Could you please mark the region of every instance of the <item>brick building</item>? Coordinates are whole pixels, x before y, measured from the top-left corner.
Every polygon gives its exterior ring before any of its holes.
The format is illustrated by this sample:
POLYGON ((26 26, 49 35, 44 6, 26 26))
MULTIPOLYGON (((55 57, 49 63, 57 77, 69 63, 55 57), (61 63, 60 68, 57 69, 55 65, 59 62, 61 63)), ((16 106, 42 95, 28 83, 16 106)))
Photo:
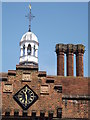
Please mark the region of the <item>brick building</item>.
POLYGON ((38 64, 38 47, 39 45, 37 36, 33 33, 31 31, 29 27, 29 31, 24 34, 21 39, 20 44, 20 58, 19 65, 16 65, 16 70, 8 70, 8 73, 1 73, 0 76, 2 79, 2 83, 1 81, 2 87, 2 120, 7 119, 13 119, 17 120, 19 119, 32 120, 36 119, 35 120, 41 119, 39 120, 51 119, 49 120, 56 119, 77 119, 75 118, 81 119, 79 120, 84 119, 84 120, 89 118, 89 105, 90 97, 88 93, 88 82, 89 78, 88 77, 84 77, 83 64, 83 57, 85 50, 85 46, 81 44, 73 45, 75 44, 57 44, 55 50, 56 48, 57 60, 57 76, 50 76, 46 74, 46 71, 39 71, 38 64), (64 57, 66 53, 67 71, 67 76, 64 76, 64 57), (74 75, 74 69, 73 65, 74 61, 74 53, 76 56, 76 78, 74 75))

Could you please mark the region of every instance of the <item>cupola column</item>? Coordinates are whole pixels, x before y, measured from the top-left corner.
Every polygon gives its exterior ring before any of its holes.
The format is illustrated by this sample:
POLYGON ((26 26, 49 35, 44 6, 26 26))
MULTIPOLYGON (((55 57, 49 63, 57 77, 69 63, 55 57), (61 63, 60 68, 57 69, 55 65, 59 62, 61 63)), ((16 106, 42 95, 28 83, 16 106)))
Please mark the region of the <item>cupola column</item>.
POLYGON ((33 57, 34 49, 34 44, 32 44, 31 47, 31 54, 33 57))
POLYGON ((83 57, 85 50, 85 46, 81 44, 79 44, 77 45, 76 58, 76 76, 84 76, 84 71, 83 68, 84 70, 83 65, 83 57))
POLYGON ((35 52, 35 56, 38 57, 38 50, 36 48, 35 52))
POLYGON ((23 56, 23 47, 21 47, 20 52, 21 53, 20 56, 23 56))
POLYGON ((38 59, 38 46, 36 44, 35 51, 35 55, 38 59))
POLYGON ((66 53, 67 61, 67 76, 73 76, 74 71, 73 68, 74 65, 73 60, 73 55, 74 57, 73 50, 73 45, 71 44, 67 44, 67 49, 66 53))
POLYGON ((28 47, 26 43, 25 45, 25 56, 27 56, 27 47, 28 47))

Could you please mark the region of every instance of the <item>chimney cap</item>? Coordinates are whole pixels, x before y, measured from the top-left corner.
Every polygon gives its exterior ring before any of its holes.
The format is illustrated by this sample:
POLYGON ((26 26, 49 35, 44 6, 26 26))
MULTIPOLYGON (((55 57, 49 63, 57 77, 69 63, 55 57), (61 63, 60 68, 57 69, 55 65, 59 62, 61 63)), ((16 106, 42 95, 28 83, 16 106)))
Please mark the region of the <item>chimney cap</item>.
POLYGON ((80 53, 84 53, 85 51, 85 46, 82 44, 77 44, 77 52, 80 53))
POLYGON ((56 53, 61 52, 65 52, 67 49, 67 45, 63 44, 56 44, 55 50, 56 49, 55 51, 56 53))
POLYGON ((72 52, 76 54, 77 53, 84 53, 85 51, 85 46, 82 44, 76 44, 78 45, 72 44, 64 44, 60 43, 62 44, 56 44, 55 51, 57 53, 62 52, 67 53, 68 52, 72 52))

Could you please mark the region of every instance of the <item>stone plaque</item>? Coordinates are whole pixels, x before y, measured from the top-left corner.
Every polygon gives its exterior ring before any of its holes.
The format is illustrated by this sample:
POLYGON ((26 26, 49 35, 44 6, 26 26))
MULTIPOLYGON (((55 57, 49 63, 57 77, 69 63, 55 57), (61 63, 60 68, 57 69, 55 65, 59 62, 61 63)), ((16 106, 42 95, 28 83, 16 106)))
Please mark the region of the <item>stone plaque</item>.
POLYGON ((47 85, 41 85, 40 94, 49 94, 49 86, 47 85))
POLYGON ((5 84, 3 88, 3 92, 13 92, 13 85, 11 84, 5 84))
POLYGON ((22 81, 31 81, 31 74, 28 74, 24 73, 26 74, 22 74, 22 81))

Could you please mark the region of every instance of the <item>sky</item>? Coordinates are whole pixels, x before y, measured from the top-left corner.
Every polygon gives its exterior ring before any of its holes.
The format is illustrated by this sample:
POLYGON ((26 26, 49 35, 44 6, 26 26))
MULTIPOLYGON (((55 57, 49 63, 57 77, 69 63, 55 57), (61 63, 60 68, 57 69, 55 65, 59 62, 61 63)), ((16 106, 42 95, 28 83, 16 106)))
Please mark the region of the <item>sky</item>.
MULTIPOLYGON (((47 2, 43 3, 39 2, 33 2, 31 3, 32 7, 32 13, 35 17, 32 21, 32 25, 31 29, 33 33, 35 33, 38 38, 39 44, 39 58, 38 56, 39 62, 39 70, 42 71, 47 71, 48 76, 49 75, 56 75, 57 73, 57 57, 55 51, 55 45, 59 43, 68 44, 84 44, 85 46, 84 63, 84 76, 88 76, 88 3, 86 2, 75 3, 71 2, 47 2)), ((21 2, 9 3, 11 2, 3 2, 2 5, 2 72, 8 72, 8 70, 15 70, 16 68, 16 64, 19 64, 20 50, 20 48, 19 43, 23 34, 27 32, 28 30, 28 23, 29 25, 28 19, 24 16, 28 14, 29 10, 29 3, 21 2)), ((74 75, 76 75, 75 60, 74 61, 74 75)), ((65 66, 65 71, 66 71, 66 67, 65 66)), ((66 76, 66 72, 65 73, 66 76)))

